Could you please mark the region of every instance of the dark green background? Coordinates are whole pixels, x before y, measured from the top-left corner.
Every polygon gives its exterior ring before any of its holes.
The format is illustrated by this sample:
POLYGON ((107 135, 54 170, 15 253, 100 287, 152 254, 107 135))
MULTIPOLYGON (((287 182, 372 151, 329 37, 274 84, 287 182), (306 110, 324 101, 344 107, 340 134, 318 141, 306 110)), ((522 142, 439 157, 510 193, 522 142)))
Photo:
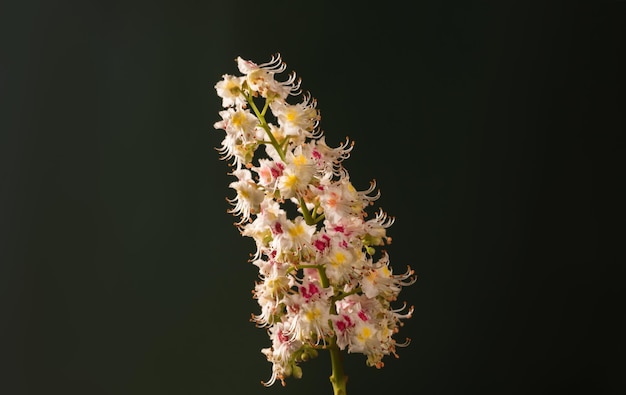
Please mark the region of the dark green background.
POLYGON ((616 139, 624 130, 623 69, 625 2, 554 3, 492 2, 381 2, 197 1, 177 2, 13 1, 0 4, 0 220, 1 394, 159 395, 216 394, 330 394, 328 355, 303 365, 304 378, 266 389, 259 382, 270 377, 270 367, 259 350, 269 345, 267 335, 247 320, 258 309, 251 293, 257 269, 245 261, 255 246, 236 231, 224 197, 231 196, 227 164, 217 159, 222 133, 211 128, 221 108, 213 87, 224 73, 236 74, 236 55, 262 63, 277 51, 317 100, 328 142, 338 145, 347 135, 357 143, 346 166, 359 190, 375 178, 383 195, 377 204, 397 219, 392 229, 391 264, 399 271, 411 264, 421 279, 400 295, 417 309, 398 337, 410 336, 414 342, 381 370, 366 368, 363 355, 348 355, 349 394, 554 394, 558 393, 625 394, 624 265, 615 252, 624 238, 610 226, 624 227, 617 215, 624 202, 615 196, 624 176, 617 169, 624 151, 616 139))

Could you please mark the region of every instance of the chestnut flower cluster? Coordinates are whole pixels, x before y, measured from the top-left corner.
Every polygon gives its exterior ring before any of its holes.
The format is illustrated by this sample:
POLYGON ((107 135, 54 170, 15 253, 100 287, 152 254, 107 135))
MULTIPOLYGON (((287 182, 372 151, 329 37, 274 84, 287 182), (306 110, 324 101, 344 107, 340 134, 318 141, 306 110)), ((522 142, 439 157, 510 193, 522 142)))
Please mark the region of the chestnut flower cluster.
MULTIPOLYGON (((374 180, 366 191, 357 191, 342 163, 350 154, 354 144, 347 139, 336 148, 329 147, 319 127, 320 116, 315 99, 300 90, 301 80, 292 72, 282 82, 274 78, 287 68, 278 53, 267 63, 257 64, 239 57, 236 60, 241 76, 226 75, 214 86, 224 108, 214 127, 226 133, 218 150, 223 160, 229 161, 235 180, 229 186, 237 192, 229 212, 240 219, 236 224, 242 235, 254 239, 257 248, 250 260, 259 269, 259 279, 252 292, 260 307, 259 315, 252 315, 252 322, 268 331, 272 346, 261 350, 273 367, 271 378, 262 384, 269 386, 290 376, 302 377, 301 362, 317 356, 318 350, 342 351, 365 354, 367 366, 383 367, 383 356, 396 353, 396 347, 409 345, 409 338, 399 344, 394 338, 403 320, 412 317, 413 307, 392 308, 402 288, 415 282, 416 276, 409 266, 404 274, 393 274, 388 255, 381 247, 392 242, 386 231, 395 221, 380 209, 369 218, 365 210, 379 197, 374 180), (300 103, 289 104, 288 97, 301 97, 300 103), (265 157, 256 158, 261 150, 265 157)), ((333 365, 333 370, 342 373, 341 368, 333 365)))

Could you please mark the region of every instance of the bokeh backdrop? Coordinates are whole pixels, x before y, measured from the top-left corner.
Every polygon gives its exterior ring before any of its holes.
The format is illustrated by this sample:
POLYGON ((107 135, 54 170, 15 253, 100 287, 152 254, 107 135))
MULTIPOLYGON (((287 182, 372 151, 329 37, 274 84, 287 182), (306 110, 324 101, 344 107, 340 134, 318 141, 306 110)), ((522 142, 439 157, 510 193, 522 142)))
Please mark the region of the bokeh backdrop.
POLYGON ((625 1, 577 3, 482 1, 411 2, 271 1, 60 1, 10 1, 0 4, 0 199, 0 343, 0 393, 6 395, 63 394, 67 395, 330 394, 328 355, 303 364, 304 378, 265 389, 259 382, 270 378, 271 366, 259 351, 270 343, 265 332, 248 321, 259 310, 251 294, 258 271, 247 261, 254 242, 239 235, 228 210, 228 168, 215 150, 224 135, 212 127, 222 107, 213 87, 223 74, 236 74, 236 56, 263 63, 278 51, 317 101, 328 143, 337 144, 348 136, 357 143, 345 165, 359 190, 375 179, 382 195, 376 204, 397 219, 389 232, 395 242, 388 249, 393 267, 400 271, 410 264, 420 279, 400 296, 416 308, 397 338, 411 337, 413 343, 379 370, 365 367, 363 355, 346 356, 349 394, 549 394, 574 392, 623 395, 626 391, 623 264, 615 252, 624 239, 609 226, 624 224, 618 218, 623 148, 616 139, 624 130, 623 70, 625 1))

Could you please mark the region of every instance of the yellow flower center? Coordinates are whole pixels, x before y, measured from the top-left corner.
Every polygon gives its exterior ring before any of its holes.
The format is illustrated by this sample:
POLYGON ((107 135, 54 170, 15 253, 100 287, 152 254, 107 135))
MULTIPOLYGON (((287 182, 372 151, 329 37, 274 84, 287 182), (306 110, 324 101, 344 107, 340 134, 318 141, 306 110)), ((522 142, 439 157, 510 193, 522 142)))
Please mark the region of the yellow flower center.
POLYGON ((342 264, 346 261, 346 257, 344 253, 340 251, 337 251, 330 260, 330 263, 335 266, 338 266, 342 264))
POLYGON ((296 120, 298 115, 296 111, 294 110, 290 110, 285 113, 285 117, 288 122, 293 122, 296 120))
POLYGON ((305 165, 307 161, 305 156, 301 154, 299 155, 294 157, 293 162, 296 166, 300 166, 305 165))
POLYGON ((292 189, 296 185, 298 181, 298 177, 294 174, 289 174, 291 175, 287 175, 285 180, 284 185, 288 188, 292 189))
POLYGON ((366 326, 364 326, 359 333, 358 332, 357 338, 360 342, 364 342, 368 340, 372 335, 372 332, 370 328, 366 326))
POLYGON ((235 95, 239 93, 240 91, 239 85, 236 82, 232 81, 228 81, 226 88, 230 93, 230 94, 235 95))
POLYGON ((319 317, 321 316, 321 312, 320 312, 319 308, 315 308, 306 312, 305 315, 306 319, 310 322, 314 321, 319 317))
POLYGON ((234 126, 239 128, 242 127, 243 124, 246 118, 244 113, 239 111, 238 110, 231 118, 231 122, 234 126))
POLYGON ((304 232, 304 228, 302 224, 302 222, 291 227, 288 232, 290 235, 291 236, 295 238, 303 234, 304 232))

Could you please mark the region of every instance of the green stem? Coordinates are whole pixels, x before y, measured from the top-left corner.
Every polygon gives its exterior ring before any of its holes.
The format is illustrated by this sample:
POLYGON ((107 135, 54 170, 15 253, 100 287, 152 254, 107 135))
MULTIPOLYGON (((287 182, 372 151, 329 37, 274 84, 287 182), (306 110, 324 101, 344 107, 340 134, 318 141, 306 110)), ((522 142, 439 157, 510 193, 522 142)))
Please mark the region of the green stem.
POLYGON ((346 386, 348 378, 345 374, 343 367, 343 357, 339 348, 336 343, 335 338, 333 338, 331 343, 328 349, 330 353, 331 359, 331 364, 332 372, 330 377, 330 381, 333 387, 334 395, 347 395, 346 386))
POLYGON ((285 155, 284 150, 271 132, 270 128, 265 119, 264 114, 267 108, 267 100, 262 112, 259 110, 251 95, 247 94, 244 94, 248 103, 253 110, 258 119, 259 119, 260 125, 266 132, 269 138, 272 145, 276 150, 283 161, 285 160, 285 155))
POLYGON ((312 218, 311 213, 308 209, 305 202, 303 197, 299 196, 299 204, 304 217, 306 225, 312 225, 316 223, 316 221, 312 218))
MULTIPOLYGON (((343 361, 343 356, 336 342, 336 336, 333 336, 329 341, 328 349, 330 353, 331 361, 331 375, 329 378, 333 388, 334 395, 347 395, 346 386, 348 378, 344 372, 343 361)), ((269 102, 266 100, 263 110, 260 112, 251 95, 245 94, 247 100, 260 122, 260 126, 266 131, 272 145, 276 150, 283 161, 285 160, 285 146, 279 143, 271 132, 270 128, 264 116, 267 110, 269 102)), ((315 224, 324 218, 324 215, 314 218, 316 210, 314 207, 313 213, 309 211, 303 198, 300 195, 299 202, 306 224, 311 225, 315 224)), ((323 265, 299 265, 299 269, 307 267, 315 268, 319 271, 321 285, 325 288, 329 286, 329 280, 325 272, 323 265)), ((333 301, 331 308, 331 313, 336 314, 336 308, 333 301)), ((287 144, 287 138, 283 143, 287 144)))
MULTIPOLYGON (((322 265, 312 264, 300 264, 295 266, 296 269, 302 269, 309 268, 316 269, 321 270, 319 269, 323 266, 322 265)), ((292 267, 291 266, 288 270, 288 271, 292 269, 292 267)))
POLYGON ((361 287, 358 287, 353 290, 349 292, 342 293, 332 298, 332 301, 335 302, 340 300, 350 295, 356 294, 361 292, 362 291, 361 287))
MULTIPOLYGON (((320 282, 323 288, 327 288, 329 285, 329 280, 325 272, 325 269, 323 265, 317 265, 318 272, 320 276, 320 282)), ((334 303, 331 307, 331 314, 336 314, 334 303)))
MULTIPOLYGON (((330 353, 331 361, 331 375, 329 378, 333 388, 334 395, 347 395, 346 386, 348 378, 344 372, 343 361, 343 357, 339 348, 336 342, 336 334, 329 341, 328 349, 330 353)), ((329 286, 329 280, 327 276, 323 265, 318 265, 317 267, 320 277, 321 286, 325 288, 329 286)), ((336 314, 336 308, 333 300, 333 302, 330 309, 332 314, 336 314)), ((329 320, 329 324, 332 326, 332 321, 329 320)))

